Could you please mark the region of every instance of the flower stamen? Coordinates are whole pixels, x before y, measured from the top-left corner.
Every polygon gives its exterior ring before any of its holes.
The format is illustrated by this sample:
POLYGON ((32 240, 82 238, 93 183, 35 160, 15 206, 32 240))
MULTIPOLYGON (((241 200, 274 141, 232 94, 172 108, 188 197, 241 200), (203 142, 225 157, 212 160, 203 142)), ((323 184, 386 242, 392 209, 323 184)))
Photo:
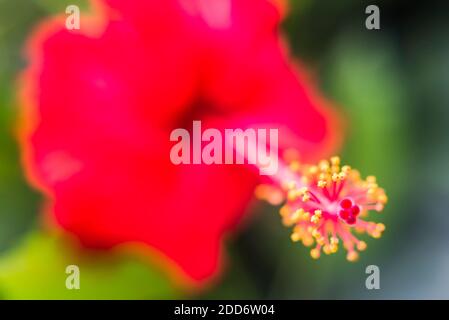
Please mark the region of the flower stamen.
MULTIPOLYGON (((385 224, 366 221, 369 211, 382 211, 388 199, 383 188, 379 188, 375 176, 368 176, 363 181, 359 172, 346 165, 340 166, 340 157, 333 157, 329 160, 322 160, 316 165, 308 165, 302 164, 295 160, 288 161, 284 171, 276 177, 275 184, 284 196, 284 204, 280 210, 283 223, 286 227, 293 227, 291 238, 295 243, 300 241, 307 247, 315 245, 310 252, 312 259, 318 259, 323 251, 327 255, 333 254, 338 251, 340 242, 347 251, 346 259, 352 262, 358 260, 359 252, 366 250, 367 244, 353 235, 353 231, 360 233, 365 233, 374 238, 380 238, 385 228, 385 224), (284 179, 284 175, 289 178, 284 179)), ((263 194, 259 192, 258 197, 264 199, 269 198, 269 194, 263 194)))

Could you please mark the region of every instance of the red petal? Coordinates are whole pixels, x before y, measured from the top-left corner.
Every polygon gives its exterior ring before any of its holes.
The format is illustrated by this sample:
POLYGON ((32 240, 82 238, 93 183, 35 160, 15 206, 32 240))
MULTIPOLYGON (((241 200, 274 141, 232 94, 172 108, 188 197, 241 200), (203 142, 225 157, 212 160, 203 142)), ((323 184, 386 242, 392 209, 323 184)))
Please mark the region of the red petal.
POLYGON ((52 23, 34 36, 29 55, 31 62, 24 79, 24 126, 21 136, 28 175, 51 198, 54 217, 61 226, 76 235, 85 245, 105 248, 124 243, 142 243, 156 249, 180 268, 192 279, 202 280, 214 275, 219 266, 220 246, 224 234, 240 220, 257 181, 255 174, 245 166, 174 166, 169 159, 170 150, 169 135, 173 128, 191 125, 193 120, 202 120, 206 125, 219 128, 272 127, 281 129, 281 148, 298 147, 304 158, 314 158, 335 144, 331 116, 321 108, 322 102, 288 63, 275 33, 281 15, 268 1, 232 1, 231 28, 210 26, 212 12, 193 14, 179 6, 177 1, 123 1, 109 0, 109 5, 117 11, 106 10, 104 31, 91 36, 89 24, 79 33, 62 30, 63 20, 52 23))

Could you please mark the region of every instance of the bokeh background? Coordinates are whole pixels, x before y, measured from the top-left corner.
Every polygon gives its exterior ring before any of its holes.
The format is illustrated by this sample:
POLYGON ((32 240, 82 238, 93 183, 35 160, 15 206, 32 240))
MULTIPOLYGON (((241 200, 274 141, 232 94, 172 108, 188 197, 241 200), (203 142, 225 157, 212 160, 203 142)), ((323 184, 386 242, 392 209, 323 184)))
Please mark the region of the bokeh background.
POLYGON ((283 27, 293 51, 316 76, 324 93, 335 102, 348 120, 347 134, 342 155, 344 161, 361 170, 362 174, 375 174, 389 196, 390 201, 383 213, 375 217, 388 226, 382 239, 368 242, 369 249, 355 265, 345 261, 343 253, 313 261, 304 247, 290 242, 288 230, 282 227, 276 209, 257 202, 251 207, 255 212, 247 222, 227 243, 228 259, 223 275, 206 290, 193 295, 175 288, 159 270, 130 255, 90 252, 79 255, 76 249, 66 247, 56 238, 39 232, 42 196, 26 185, 19 159, 18 147, 14 133, 17 116, 17 74, 25 65, 22 55, 24 41, 34 25, 46 17, 64 11, 68 4, 86 5, 84 1, 67 0, 0 0, 0 298, 7 298, 233 298, 316 299, 449 298, 449 16, 447 1, 291 0, 291 13, 283 27), (70 291, 64 288, 65 266, 73 263, 80 264, 82 271, 82 290, 70 291), (378 4, 381 12, 381 30, 366 30, 364 9, 370 4, 378 4), (365 267, 371 264, 380 266, 381 290, 366 290, 365 285, 365 267))

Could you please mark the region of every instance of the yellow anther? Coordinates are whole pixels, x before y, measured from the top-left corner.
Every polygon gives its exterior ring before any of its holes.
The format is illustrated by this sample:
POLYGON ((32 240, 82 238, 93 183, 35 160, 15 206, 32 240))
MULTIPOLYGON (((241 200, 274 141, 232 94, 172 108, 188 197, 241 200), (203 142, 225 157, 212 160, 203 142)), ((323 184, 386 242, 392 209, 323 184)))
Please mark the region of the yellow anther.
POLYGON ((329 176, 327 173, 320 173, 319 178, 319 180, 328 180, 329 176))
POLYGON ((302 187, 299 189, 297 189, 298 194, 301 195, 307 194, 309 192, 309 188, 307 187, 302 187))
POLYGON ((382 233, 380 231, 376 230, 372 232, 371 235, 372 237, 377 239, 381 237, 382 233))
POLYGON ((316 166, 311 166, 308 170, 309 174, 314 175, 318 172, 318 167, 316 166))
POLYGON ((333 244, 338 244, 339 243, 339 239, 336 237, 331 237, 330 241, 332 245, 333 244))
POLYGON ((309 194, 304 194, 302 197, 302 201, 305 202, 309 201, 311 197, 310 196, 309 194))
POLYGON ((376 226, 376 230, 380 232, 383 232, 385 229, 385 225, 382 223, 378 223, 376 226))
POLYGON ((314 214, 311 218, 311 222, 317 224, 320 220, 322 215, 322 211, 320 210, 316 210, 315 209, 314 214))
POLYGON ((331 170, 332 173, 339 173, 340 169, 341 168, 337 165, 332 165, 331 170))
POLYGON ((371 189, 373 189, 377 191, 379 191, 379 185, 376 183, 368 183, 368 187, 371 189))
POLYGON ((316 238, 317 244, 321 245, 322 247, 325 243, 325 238, 321 236, 321 237, 316 238))
POLYGON ((357 249, 360 251, 364 251, 367 247, 367 246, 366 242, 362 241, 359 241, 357 244, 357 249))
POLYGON ((288 216, 287 217, 283 217, 282 222, 284 226, 289 227, 293 225, 295 223, 293 222, 292 222, 288 216))
POLYGON ((312 245, 313 245, 314 241, 312 237, 305 237, 307 238, 303 238, 302 242, 304 246, 309 247, 312 245))
POLYGON ((296 182, 294 181, 291 181, 287 182, 287 188, 288 190, 292 190, 296 188, 296 182))
POLYGON ((314 215, 313 217, 312 215, 311 221, 312 223, 317 224, 320 222, 320 217, 318 217, 314 215))
POLYGON ((291 162, 289 166, 290 167, 290 171, 291 170, 294 172, 298 172, 300 169, 300 163, 297 161, 295 160, 291 162))
POLYGON ((323 180, 319 180, 317 184, 318 187, 321 188, 325 188, 327 185, 327 181, 323 180))
POLYGON ((290 210, 289 206, 285 205, 281 207, 279 212, 282 217, 287 216, 289 214, 290 210))
POLYGON ((329 165, 330 165, 328 160, 324 159, 320 161, 318 165, 320 168, 323 167, 329 167, 329 165))
POLYGON ((298 242, 301 238, 300 234, 296 232, 295 232, 291 234, 291 240, 294 242, 298 242))
POLYGON ((329 246, 331 254, 332 253, 336 253, 338 250, 338 245, 336 244, 330 244, 329 246))
POLYGON ((331 249, 329 245, 325 245, 323 248, 323 252, 327 255, 331 254, 332 253, 331 249))
POLYGON ((341 171, 345 173, 349 173, 351 169, 351 167, 347 165, 346 165, 342 167, 341 170, 341 171))
POLYGON ((332 181, 336 182, 340 180, 340 178, 339 174, 335 173, 332 175, 332 181))
POLYGON ((311 233, 314 238, 318 238, 321 237, 321 233, 316 229, 313 229, 312 233, 311 233))
POLYGON ((379 194, 378 201, 384 204, 386 204, 388 200, 388 198, 385 194, 381 194, 380 196, 379 194))
POLYGON ((353 262, 357 261, 359 256, 357 252, 355 251, 351 251, 347 254, 346 258, 348 261, 353 262))
POLYGON ((298 197, 299 196, 297 190, 289 190, 287 196, 289 201, 295 201, 298 197))
POLYGON ((351 175, 353 179, 357 181, 358 180, 360 180, 360 172, 357 170, 351 170, 351 175))
POLYGON ((301 218, 302 214, 300 210, 297 210, 295 211, 291 214, 290 219, 292 223, 297 223, 301 218))
POLYGON ((331 158, 331 161, 332 165, 336 165, 336 166, 340 165, 340 158, 337 156, 335 156, 331 158))
POLYGON ((342 180, 346 179, 347 175, 348 174, 344 172, 340 172, 339 175, 340 180, 342 180))
POLYGON ((305 233, 305 230, 303 229, 304 228, 298 225, 296 225, 293 229, 293 233, 294 233, 298 234, 301 239, 305 233))
POLYGON ((302 184, 304 185, 308 185, 310 183, 310 179, 306 176, 305 175, 300 178, 302 179, 300 179, 302 184))
POLYGON ((310 213, 308 212, 303 212, 301 219, 304 221, 310 221, 310 213))
POLYGON ((320 256, 320 250, 317 248, 315 248, 311 250, 310 253, 311 257, 314 259, 318 259, 320 256))
POLYGON ((376 182, 376 177, 374 176, 368 176, 367 175, 366 180, 368 183, 372 183, 375 184, 376 182))

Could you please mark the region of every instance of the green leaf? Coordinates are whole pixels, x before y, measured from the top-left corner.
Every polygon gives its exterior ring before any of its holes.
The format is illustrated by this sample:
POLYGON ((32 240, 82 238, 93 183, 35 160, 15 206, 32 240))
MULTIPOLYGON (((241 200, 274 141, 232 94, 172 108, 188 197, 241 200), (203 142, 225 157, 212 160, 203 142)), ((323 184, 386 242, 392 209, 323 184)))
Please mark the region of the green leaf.
POLYGON ((42 8, 47 12, 53 14, 64 14, 65 12, 65 8, 70 5, 75 5, 79 6, 82 10, 85 9, 89 7, 89 1, 87 0, 68 0, 64 1, 58 0, 33 0, 34 3, 42 8))
POLYGON ((69 244, 64 238, 40 233, 33 233, 22 244, 0 259, 0 297, 6 299, 165 299, 178 297, 179 293, 163 272, 155 267, 150 266, 147 261, 126 253, 120 254, 116 252, 98 251, 87 251, 69 244), (71 273, 67 274, 65 269, 70 265, 75 265, 79 267, 80 275, 80 289, 67 289, 66 282, 71 273))

